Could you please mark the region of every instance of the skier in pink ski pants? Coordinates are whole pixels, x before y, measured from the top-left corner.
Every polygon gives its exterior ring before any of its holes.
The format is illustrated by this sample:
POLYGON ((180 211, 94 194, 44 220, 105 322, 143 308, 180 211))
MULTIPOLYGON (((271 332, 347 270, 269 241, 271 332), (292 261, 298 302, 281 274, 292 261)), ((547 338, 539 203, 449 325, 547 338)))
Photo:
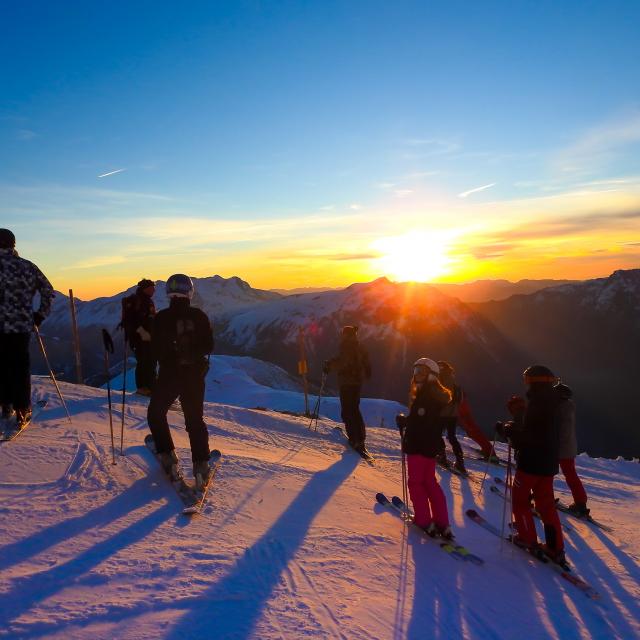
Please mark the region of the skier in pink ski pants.
POLYGON ((429 535, 452 539, 453 535, 449 524, 448 511, 445 496, 435 476, 436 456, 440 448, 441 438, 440 412, 451 400, 451 392, 442 386, 438 379, 439 368, 435 361, 428 358, 421 358, 414 364, 409 403, 410 412, 408 416, 400 415, 396 418, 402 437, 402 450, 407 455, 408 477, 408 487, 414 511, 414 523, 425 530, 429 535))

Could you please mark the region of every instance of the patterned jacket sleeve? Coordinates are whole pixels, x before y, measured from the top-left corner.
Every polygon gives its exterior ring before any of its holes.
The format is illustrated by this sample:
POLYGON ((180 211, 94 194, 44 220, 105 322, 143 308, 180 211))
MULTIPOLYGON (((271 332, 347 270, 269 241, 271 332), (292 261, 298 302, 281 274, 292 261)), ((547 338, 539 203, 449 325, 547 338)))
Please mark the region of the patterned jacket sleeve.
POLYGON ((54 295, 54 291, 50 282, 37 266, 33 265, 36 285, 36 289, 40 294, 40 305, 38 311, 43 317, 48 316, 51 310, 51 306, 54 295))

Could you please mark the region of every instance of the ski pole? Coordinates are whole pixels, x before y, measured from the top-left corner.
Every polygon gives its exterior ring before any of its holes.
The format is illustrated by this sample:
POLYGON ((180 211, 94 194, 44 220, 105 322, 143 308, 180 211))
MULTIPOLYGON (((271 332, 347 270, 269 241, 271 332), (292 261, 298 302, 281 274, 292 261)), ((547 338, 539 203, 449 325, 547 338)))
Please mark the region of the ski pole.
POLYGON ((323 373, 321 381, 321 386, 319 392, 311 418, 308 428, 310 429, 315 418, 315 429, 317 432, 317 427, 318 421, 320 404, 327 377, 327 374, 323 373))
POLYGON ((404 430, 401 434, 401 456, 403 492, 404 511, 404 515, 405 519, 409 519, 408 502, 408 478, 406 460, 406 455, 404 452, 403 444, 404 440, 404 430))
POLYGON ((50 377, 56 389, 58 395, 64 408, 68 418, 69 422, 72 423, 72 420, 66 404, 62 395, 56 379, 48 359, 42 338, 40 334, 38 326, 34 324, 34 330, 36 334, 40 347, 42 354, 48 369, 50 377))
POLYGON ((124 431, 125 415, 126 387, 127 365, 127 344, 126 333, 123 332, 124 337, 123 358, 123 375, 122 398, 121 434, 120 447, 120 455, 123 455, 123 443, 124 431))
POLYGON ((513 503, 512 493, 511 486, 512 488, 511 467, 511 441, 507 437, 508 447, 507 470, 505 492, 505 498, 503 506, 501 538, 501 544, 500 549, 502 552, 503 545, 505 538, 506 514, 507 504, 511 495, 511 502, 513 503))
POLYGON ((488 473, 491 455, 495 455, 495 446, 498 432, 497 427, 497 423, 494 429, 494 434, 492 446, 492 452, 487 458, 484 472, 480 486, 477 495, 479 496, 483 489, 486 478, 488 473))
POLYGON ((102 330, 102 334, 104 349, 104 355, 105 373, 107 377, 108 404, 109 410, 109 418, 111 439, 112 455, 112 464, 116 466, 114 435, 112 413, 111 388, 110 380, 109 359, 109 353, 114 354, 114 345, 111 337, 107 330, 103 328, 102 330))

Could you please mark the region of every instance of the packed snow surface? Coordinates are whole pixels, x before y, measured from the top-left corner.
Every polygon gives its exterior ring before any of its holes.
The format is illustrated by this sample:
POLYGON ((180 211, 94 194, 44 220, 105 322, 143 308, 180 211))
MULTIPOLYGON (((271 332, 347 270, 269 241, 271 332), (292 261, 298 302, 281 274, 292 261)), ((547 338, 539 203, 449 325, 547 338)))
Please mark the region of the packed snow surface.
MULTIPOLYGON (((484 567, 451 558, 433 541, 406 527, 395 513, 376 504, 375 493, 400 494, 400 454, 395 430, 369 426, 368 447, 377 458, 374 468, 345 446, 331 419, 320 418, 317 431, 309 430, 307 419, 271 411, 230 406, 221 399, 204 405, 211 443, 224 453, 205 512, 190 519, 181 514, 181 502, 142 442, 147 430, 144 400, 128 396, 123 451, 112 465, 106 390, 61 384, 74 422, 70 425, 49 381, 36 378, 33 396, 50 400, 40 417, 18 439, 0 446, 0 637, 75 639, 260 639, 337 638, 362 640, 401 638, 640 638, 639 494, 640 464, 579 456, 576 463, 588 490, 595 517, 616 529, 610 534, 564 515, 568 558, 603 597, 596 603, 550 570, 465 519, 464 510, 473 507, 500 526, 502 499, 478 484, 444 473, 441 478, 457 540, 486 560, 484 567)), ((180 412, 169 412, 174 441, 186 471, 190 471, 188 440, 180 412)), ((483 464, 469 457, 468 466, 476 478, 481 478, 483 464)), ((120 414, 114 411, 115 441, 119 446, 120 414)), ((563 479, 555 481, 560 496, 568 497, 563 479)), ((504 468, 490 467, 490 475, 504 475, 504 468)))

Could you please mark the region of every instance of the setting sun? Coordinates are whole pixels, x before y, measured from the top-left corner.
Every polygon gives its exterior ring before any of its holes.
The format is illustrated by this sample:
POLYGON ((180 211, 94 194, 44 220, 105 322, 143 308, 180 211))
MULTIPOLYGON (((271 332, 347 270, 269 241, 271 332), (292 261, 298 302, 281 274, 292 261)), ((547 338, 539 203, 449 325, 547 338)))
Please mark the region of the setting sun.
POLYGON ((385 275, 397 281, 416 281, 427 282, 438 278, 448 273, 450 265, 452 261, 448 253, 450 237, 439 233, 431 233, 420 231, 414 231, 398 236, 381 238, 373 243, 374 248, 380 252, 381 256, 375 260, 375 269, 385 275))

